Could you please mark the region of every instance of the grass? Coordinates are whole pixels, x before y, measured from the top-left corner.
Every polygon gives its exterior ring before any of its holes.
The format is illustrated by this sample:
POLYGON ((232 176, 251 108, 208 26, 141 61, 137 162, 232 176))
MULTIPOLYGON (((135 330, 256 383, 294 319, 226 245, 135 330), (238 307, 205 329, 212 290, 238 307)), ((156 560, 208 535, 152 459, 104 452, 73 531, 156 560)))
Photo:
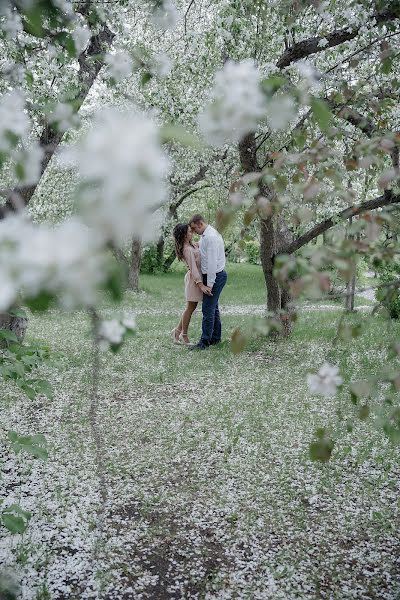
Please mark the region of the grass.
MULTIPOLYGON (((172 345, 168 334, 178 319, 183 297, 182 270, 170 274, 142 277, 143 292, 137 295, 128 292, 121 308, 138 313, 138 334, 115 355, 103 354, 98 415, 108 494, 101 540, 96 525, 100 499, 93 441, 88 419, 91 348, 87 318, 84 313, 35 315, 30 321, 29 338, 50 344, 60 363, 44 370, 57 391, 52 401, 40 397, 32 403, 9 386, 4 388, 3 426, 23 432, 43 431, 51 443, 51 455, 46 464, 3 450, 5 494, 9 501, 17 500, 35 515, 24 537, 1 534, 0 547, 2 562, 18 571, 24 598, 64 598, 97 598, 100 589, 103 598, 129 599, 200 598, 204 599, 399 598, 399 504, 398 500, 399 452, 383 435, 378 415, 361 422, 345 391, 329 401, 310 396, 306 383, 306 372, 317 369, 327 355, 340 369, 346 383, 380 372, 388 363, 386 344, 400 333, 397 322, 388 330, 382 316, 369 317, 366 310, 346 318, 350 323, 360 318, 364 329, 360 338, 331 345, 342 307, 303 307, 290 339, 273 341, 260 337, 252 340, 245 352, 234 357, 228 344, 198 354, 172 345), (324 465, 309 461, 308 447, 318 426, 328 426, 339 434, 331 461, 324 465), (350 434, 343 425, 349 421, 355 426, 350 434)), ((247 265, 229 265, 229 282, 221 300, 225 339, 238 325, 246 329, 262 314, 265 291, 260 268, 247 265)), ((118 310, 103 298, 101 314, 109 316, 118 310)), ((199 336, 200 317, 195 316, 191 337, 199 336)))

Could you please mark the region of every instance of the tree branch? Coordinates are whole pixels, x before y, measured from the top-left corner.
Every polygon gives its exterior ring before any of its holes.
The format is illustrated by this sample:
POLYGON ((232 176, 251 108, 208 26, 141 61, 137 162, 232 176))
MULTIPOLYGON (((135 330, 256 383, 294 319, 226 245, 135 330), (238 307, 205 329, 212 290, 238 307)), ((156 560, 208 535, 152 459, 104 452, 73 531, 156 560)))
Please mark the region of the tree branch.
MULTIPOLYGON (((336 30, 324 36, 318 36, 306 39, 292 45, 286 49, 276 64, 279 69, 283 69, 292 63, 305 58, 311 55, 339 45, 347 41, 354 39, 359 33, 361 26, 355 27, 346 27, 342 29, 336 30), (327 44, 320 45, 322 40, 326 40, 327 44)), ((389 21, 394 21, 400 18, 400 5, 398 0, 392 0, 385 10, 376 13, 369 18, 372 27, 376 26, 389 21)))
MULTIPOLYGON (((352 206, 347 208, 333 216, 323 221, 315 226, 305 234, 299 237, 289 244, 281 249, 279 254, 292 254, 311 241, 334 226, 340 221, 346 220, 350 218, 381 207, 400 203, 400 195, 396 195, 388 189, 384 194, 376 198, 367 201, 358 206, 352 206)), ((274 259, 277 255, 275 253, 274 259)))

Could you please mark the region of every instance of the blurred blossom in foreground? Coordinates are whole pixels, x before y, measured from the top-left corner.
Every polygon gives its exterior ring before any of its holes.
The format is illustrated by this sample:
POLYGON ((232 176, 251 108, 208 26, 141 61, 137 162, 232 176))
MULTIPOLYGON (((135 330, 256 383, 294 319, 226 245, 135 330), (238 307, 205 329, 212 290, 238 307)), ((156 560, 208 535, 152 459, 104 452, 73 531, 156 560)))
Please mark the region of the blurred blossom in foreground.
POLYGON ((0 276, 2 283, 0 287, 0 311, 7 310, 16 302, 20 293, 27 298, 34 298, 43 291, 57 297, 61 306, 69 309, 79 306, 89 306, 95 303, 97 290, 107 275, 107 270, 100 237, 75 218, 67 220, 57 227, 33 224, 25 215, 13 215, 0 221, 0 276))
POLYGON ((312 394, 321 395, 327 398, 335 396, 337 391, 337 387, 343 383, 342 379, 339 375, 339 368, 330 364, 325 362, 319 370, 317 374, 307 374, 307 384, 312 394))
POLYGON ((236 63, 228 60, 223 69, 216 74, 214 87, 211 94, 210 102, 203 112, 199 117, 199 126, 204 136, 209 143, 219 147, 227 143, 238 143, 243 136, 256 129, 260 120, 265 117, 266 109, 266 102, 260 87, 261 75, 251 59, 236 63))
POLYGON ((179 14, 175 4, 172 0, 162 0, 156 4, 158 4, 153 13, 152 18, 153 21, 156 26, 162 29, 173 29, 176 25, 179 18, 179 14))
POLYGON ((7 152, 15 146, 17 139, 27 136, 30 130, 30 119, 24 111, 25 102, 23 95, 15 90, 3 95, 0 99, 0 151, 7 152))
POLYGON ((120 51, 113 54, 107 54, 105 58, 105 63, 108 67, 107 72, 108 76, 112 78, 117 82, 121 81, 130 75, 131 75, 133 67, 133 63, 132 59, 129 54, 123 51, 120 51))
POLYGON ((157 233, 155 220, 153 213, 167 200, 166 178, 169 162, 160 145, 157 127, 149 118, 142 114, 138 115, 109 109, 98 114, 91 129, 80 143, 66 153, 66 160, 72 159, 78 169, 83 180, 80 201, 80 211, 86 223, 102 236, 104 241, 119 244, 134 236, 148 239, 157 233))
POLYGON ((133 332, 136 328, 136 322, 134 316, 130 314, 125 315, 120 319, 115 319, 103 320, 100 324, 98 332, 99 336, 99 348, 103 351, 107 351, 112 346, 118 347, 123 342, 125 335, 129 332, 133 332))

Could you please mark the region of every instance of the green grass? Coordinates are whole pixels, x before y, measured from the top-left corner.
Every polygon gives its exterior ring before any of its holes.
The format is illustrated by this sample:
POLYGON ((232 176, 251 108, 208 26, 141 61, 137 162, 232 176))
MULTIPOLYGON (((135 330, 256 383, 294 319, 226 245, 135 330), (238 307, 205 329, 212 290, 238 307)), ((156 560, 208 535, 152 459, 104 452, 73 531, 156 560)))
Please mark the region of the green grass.
MULTIPOLYGON (((389 330, 382 316, 370 317, 366 310, 346 317, 347 322, 362 321, 362 336, 331 346, 342 308, 311 310, 303 306, 290 339, 253 338, 244 353, 234 356, 228 343, 200 354, 172 345, 169 334, 183 307, 183 268, 171 274, 142 277, 143 294, 127 293, 121 308, 138 312, 138 333, 117 354, 102 354, 98 417, 109 502, 106 508, 100 561, 107 598, 292 599, 398 598, 398 501, 399 451, 386 440, 379 421, 384 389, 379 392, 373 416, 361 422, 345 390, 329 401, 310 396, 306 383, 307 372, 317 369, 326 357, 339 367, 346 383, 382 372, 388 364, 386 345, 400 334, 400 325, 393 321, 389 330), (307 449, 317 427, 329 427, 338 435, 331 462, 323 465, 310 462, 307 449), (346 432, 346 421, 353 422, 353 433, 346 432)), ((20 574, 29 599, 47 589, 51 597, 95 598, 93 546, 99 497, 92 436, 89 422, 91 346, 88 321, 84 312, 69 315, 53 311, 31 318, 28 339, 49 343, 62 364, 44 369, 56 389, 54 401, 42 398, 32 403, 7 386, 5 397, 15 396, 12 405, 3 407, 4 427, 45 433, 52 448, 49 462, 32 461, 30 473, 25 472, 21 459, 11 458, 15 475, 4 484, 21 486, 21 503, 35 514, 25 538, 27 551, 3 536, 0 547, 10 567, 29 550, 34 570, 20 564, 20 574)), ((265 290, 260 267, 229 264, 229 282, 221 299, 225 340, 238 325, 247 331, 256 318, 253 308, 264 304, 265 290)), ((107 317, 120 310, 104 298, 100 309, 107 317)), ((200 313, 194 317, 191 332, 194 340, 200 333, 200 313)))

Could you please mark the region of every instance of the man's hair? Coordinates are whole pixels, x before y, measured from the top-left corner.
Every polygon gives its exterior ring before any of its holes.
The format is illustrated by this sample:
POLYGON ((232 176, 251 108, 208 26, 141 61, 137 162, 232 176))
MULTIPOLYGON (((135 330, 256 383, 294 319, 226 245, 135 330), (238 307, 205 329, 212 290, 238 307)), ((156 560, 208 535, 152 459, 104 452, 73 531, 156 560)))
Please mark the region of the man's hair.
POLYGON ((202 215, 200 214, 194 214, 190 220, 190 226, 193 222, 194 224, 198 224, 201 222, 206 222, 202 215))

